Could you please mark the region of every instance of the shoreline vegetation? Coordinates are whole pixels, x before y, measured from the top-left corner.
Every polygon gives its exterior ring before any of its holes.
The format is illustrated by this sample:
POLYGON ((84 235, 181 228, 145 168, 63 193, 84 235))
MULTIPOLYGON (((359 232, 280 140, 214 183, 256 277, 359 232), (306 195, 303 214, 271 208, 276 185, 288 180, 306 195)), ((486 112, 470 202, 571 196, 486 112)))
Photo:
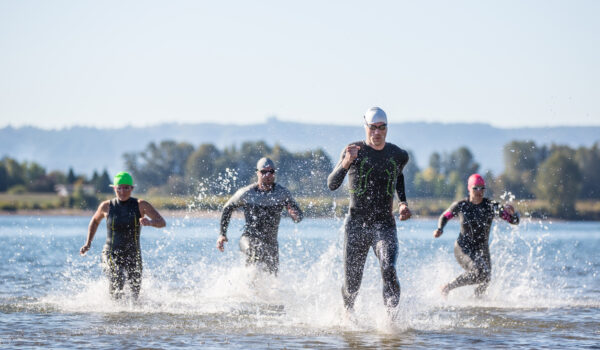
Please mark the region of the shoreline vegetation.
MULTIPOLYGON (((92 216, 94 208, 102 201, 113 197, 103 193, 87 199, 96 203, 87 203, 75 202, 73 198, 59 196, 55 194, 43 193, 7 194, 0 192, 0 215, 53 215, 92 216)), ((149 201, 154 206, 169 216, 214 217, 219 217, 221 209, 230 196, 163 196, 140 194, 139 197, 149 201)), ((575 203, 575 213, 563 216, 550 214, 552 211, 548 202, 541 200, 516 200, 511 202, 521 214, 523 218, 528 217, 544 219, 555 219, 575 221, 600 221, 600 202, 592 200, 580 200, 575 203)), ((300 197, 296 198, 307 217, 322 218, 326 217, 337 218, 343 217, 348 210, 349 199, 345 197, 326 197, 300 197)), ((454 201, 446 198, 418 198, 408 201, 414 218, 437 218, 454 201)), ((393 206, 397 211, 397 204, 393 206)))

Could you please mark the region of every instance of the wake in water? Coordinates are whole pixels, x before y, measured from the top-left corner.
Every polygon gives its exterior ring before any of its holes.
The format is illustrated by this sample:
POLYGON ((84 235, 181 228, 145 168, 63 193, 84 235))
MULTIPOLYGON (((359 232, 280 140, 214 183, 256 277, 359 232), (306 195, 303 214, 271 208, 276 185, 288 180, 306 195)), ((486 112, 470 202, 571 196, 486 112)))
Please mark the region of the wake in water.
MULTIPOLYGON (((331 239, 315 238, 310 229, 322 236, 323 227, 304 228, 300 226, 295 230, 281 230, 281 266, 279 276, 274 277, 244 265, 242 254, 233 248, 220 256, 215 253, 213 234, 202 240, 188 240, 169 234, 157 240, 154 247, 144 249, 145 268, 142 289, 138 302, 111 300, 106 279, 100 276, 99 255, 88 259, 68 258, 68 268, 62 274, 61 286, 38 300, 37 307, 63 310, 63 312, 117 314, 124 312, 144 315, 171 314, 198 321, 197 327, 239 332, 260 332, 280 334, 331 333, 342 331, 371 331, 386 333, 416 329, 425 330, 450 329, 459 326, 486 327, 495 321, 481 315, 495 309, 537 309, 581 306, 598 307, 598 299, 580 297, 568 274, 556 271, 566 267, 555 258, 575 252, 556 250, 543 223, 525 220, 520 227, 513 227, 496 221, 493 231, 491 245, 493 276, 486 297, 473 298, 473 287, 458 288, 444 301, 437 287, 462 272, 451 253, 456 228, 448 227, 449 239, 438 241, 422 238, 424 234, 430 235, 430 228, 420 227, 421 221, 416 221, 412 228, 399 230, 400 250, 397 266, 403 292, 396 321, 390 321, 382 301, 381 278, 377 261, 370 252, 353 317, 346 316, 341 297, 342 273, 341 231, 331 235, 331 239)), ((328 221, 328 229, 335 231, 342 224, 338 221, 328 221)), ((170 229, 175 233, 184 226, 193 226, 188 223, 170 229)))

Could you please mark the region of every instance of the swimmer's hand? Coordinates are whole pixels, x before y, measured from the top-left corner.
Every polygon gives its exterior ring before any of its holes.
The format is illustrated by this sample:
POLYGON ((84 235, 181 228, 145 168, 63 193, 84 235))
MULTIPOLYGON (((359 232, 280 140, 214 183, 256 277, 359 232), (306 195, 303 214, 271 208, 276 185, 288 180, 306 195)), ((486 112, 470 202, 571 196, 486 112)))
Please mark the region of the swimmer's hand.
POLYGON ((508 214, 512 216, 513 214, 514 216, 515 211, 514 207, 512 205, 508 204, 504 205, 504 211, 508 213, 508 214))
POLYGON ((441 229, 436 229, 433 234, 434 238, 438 238, 439 237, 443 234, 443 230, 441 229))
POLYGON ((346 169, 350 169, 349 168, 352 163, 358 156, 358 152, 360 148, 360 146, 354 145, 348 145, 346 148, 345 152, 345 156, 342 162, 342 167, 346 169))
POLYGON ((88 250, 89 252, 89 250, 91 246, 91 244, 87 243, 85 245, 80 248, 80 255, 85 255, 88 250))
POLYGON ((218 239, 217 238, 216 246, 219 251, 223 252, 224 250, 224 243, 229 241, 228 240, 227 237, 223 235, 220 235, 218 239))
POLYGON ((288 204, 287 206, 287 210, 290 216, 295 223, 299 222, 299 216, 297 211, 291 207, 292 206, 288 204))
POLYGON ((412 214, 409 208, 408 207, 407 203, 403 202, 399 204, 399 217, 401 221, 408 220, 411 216, 412 214))
POLYGON ((151 220, 146 217, 143 217, 139 219, 140 225, 145 226, 153 226, 153 224, 152 220, 151 220))

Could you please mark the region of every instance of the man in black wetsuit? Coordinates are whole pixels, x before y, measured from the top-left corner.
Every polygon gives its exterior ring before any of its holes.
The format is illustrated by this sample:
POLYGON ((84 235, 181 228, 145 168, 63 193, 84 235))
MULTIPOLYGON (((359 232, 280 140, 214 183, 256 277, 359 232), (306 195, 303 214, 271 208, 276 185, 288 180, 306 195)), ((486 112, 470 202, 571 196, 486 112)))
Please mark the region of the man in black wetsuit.
POLYGON ((245 224, 240 241, 240 250, 245 253, 247 265, 255 265, 272 274, 277 274, 279 264, 278 241, 278 230, 282 211, 284 206, 295 223, 302 221, 303 213, 289 191, 284 187, 275 183, 275 166, 271 159, 264 157, 257 162, 257 182, 240 189, 228 200, 224 206, 220 223, 220 235, 217 241, 217 249, 224 252, 224 243, 228 241, 226 234, 233 210, 242 207, 245 218, 245 224))
POLYGON ((469 197, 453 203, 439 218, 438 227, 434 232, 434 238, 440 237, 447 222, 457 215, 460 221, 460 234, 454 246, 454 253, 457 261, 466 271, 451 282, 442 287, 441 291, 444 298, 453 289, 467 285, 478 284, 475 290, 475 295, 480 296, 484 294, 491 279, 491 260, 489 248, 489 235, 493 219, 496 215, 513 225, 518 224, 520 219, 519 215, 510 204, 503 205, 484 197, 485 181, 479 174, 472 174, 468 180, 469 197))
POLYGON ((125 172, 120 172, 114 178, 112 186, 116 194, 116 198, 102 202, 89 223, 87 238, 85 245, 81 247, 80 254, 84 255, 90 249, 93 238, 102 219, 107 218, 107 240, 103 249, 102 264, 105 273, 109 280, 109 293, 115 299, 122 298, 125 279, 129 283, 133 298, 138 299, 142 278, 142 261, 140 243, 141 226, 150 226, 161 228, 166 226, 165 221, 149 202, 131 197, 132 191, 134 187, 131 175, 125 172))
POLYGON ((328 187, 333 191, 340 187, 347 173, 349 179, 350 201, 349 212, 345 221, 344 254, 344 284, 342 288, 343 301, 347 310, 352 310, 361 284, 365 262, 371 247, 379 261, 383 280, 383 298, 386 306, 391 312, 399 304, 400 288, 395 265, 398 253, 398 243, 395 219, 393 215, 393 206, 394 194, 398 194, 400 220, 407 220, 411 215, 406 200, 403 170, 409 159, 408 153, 393 144, 385 142, 387 131, 387 117, 384 111, 377 107, 373 107, 366 112, 364 119, 366 136, 364 141, 353 142, 343 149, 340 160, 328 178, 328 187))

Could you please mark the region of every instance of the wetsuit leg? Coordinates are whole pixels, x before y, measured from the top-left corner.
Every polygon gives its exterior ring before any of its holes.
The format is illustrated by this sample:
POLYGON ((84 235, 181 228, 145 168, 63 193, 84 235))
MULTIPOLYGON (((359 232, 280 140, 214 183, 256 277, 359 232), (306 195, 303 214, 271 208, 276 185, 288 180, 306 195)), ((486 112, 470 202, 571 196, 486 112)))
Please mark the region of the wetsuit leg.
POLYGON ((476 264, 481 267, 481 283, 476 287, 475 291, 475 295, 478 296, 484 295, 491 280, 491 258, 489 250, 482 250, 476 260, 476 264))
POLYGON ((345 306, 348 309, 352 309, 361 284, 365 264, 367 256, 372 240, 369 234, 367 224, 361 220, 357 220, 347 217, 345 227, 344 252, 344 284, 342 288, 342 293, 345 306))
POLYGON ((109 282, 109 292, 112 298, 117 299, 121 299, 125 280, 125 272, 123 268, 122 256, 114 251, 104 250, 102 256, 102 264, 103 270, 109 282))
POLYGON ((127 280, 130 286, 132 293, 132 298, 137 299, 140 292, 142 280, 142 262, 141 255, 139 251, 134 251, 127 254, 126 260, 127 280))
POLYGON ((398 244, 396 227, 394 221, 391 224, 375 225, 374 239, 373 244, 373 250, 379 261, 383 282, 383 294, 384 304, 389 308, 393 308, 397 306, 399 302, 401 290, 396 270, 396 262, 398 254, 398 244))
POLYGON ((474 284, 481 284, 476 291, 476 295, 481 295, 485 290, 491 279, 491 262, 489 254, 489 251, 482 250, 478 250, 469 254, 462 249, 456 242, 454 251, 457 261, 466 271, 448 285, 449 290, 463 286, 474 284))
POLYGON ((279 260, 278 245, 277 243, 273 244, 268 244, 255 237, 243 235, 240 239, 240 249, 246 256, 246 265, 256 265, 265 271, 276 275, 278 271, 279 260))

